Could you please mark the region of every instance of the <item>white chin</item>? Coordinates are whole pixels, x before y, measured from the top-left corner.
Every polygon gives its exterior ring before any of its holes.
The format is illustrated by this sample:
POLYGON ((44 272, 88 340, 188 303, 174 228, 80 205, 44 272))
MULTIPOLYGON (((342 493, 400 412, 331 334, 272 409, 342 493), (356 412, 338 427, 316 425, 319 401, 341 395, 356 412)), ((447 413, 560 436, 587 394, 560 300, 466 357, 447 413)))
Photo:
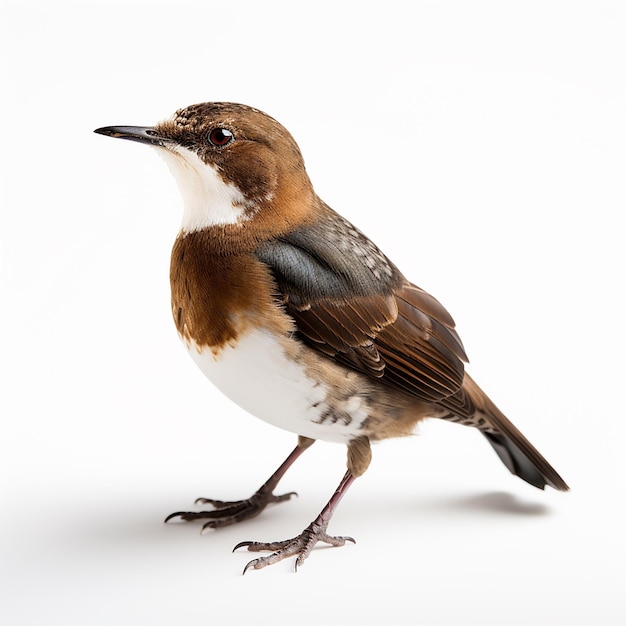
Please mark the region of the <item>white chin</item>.
POLYGON ((183 147, 178 146, 174 148, 159 148, 159 152, 164 158, 176 180, 183 198, 184 208, 181 229, 185 232, 191 232, 214 226, 241 223, 249 219, 250 213, 246 214, 246 208, 251 208, 240 190, 233 183, 225 182, 214 167, 203 162, 196 153, 183 147))

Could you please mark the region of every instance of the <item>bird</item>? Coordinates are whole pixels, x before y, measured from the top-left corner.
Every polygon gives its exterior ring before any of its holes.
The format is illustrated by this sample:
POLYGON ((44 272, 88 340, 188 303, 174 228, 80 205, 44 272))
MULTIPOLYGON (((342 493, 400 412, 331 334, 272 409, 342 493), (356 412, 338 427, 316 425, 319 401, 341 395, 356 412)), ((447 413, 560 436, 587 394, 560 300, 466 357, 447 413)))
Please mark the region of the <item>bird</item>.
POLYGON ((372 443, 412 434, 421 420, 435 418, 475 428, 489 443, 507 469, 534 487, 568 491, 567 483, 466 372, 467 356, 451 315, 437 299, 408 280, 376 244, 317 195, 307 173, 300 148, 286 128, 269 115, 249 105, 227 102, 205 102, 180 109, 154 126, 107 126, 93 132, 153 146, 164 158, 182 194, 182 222, 171 253, 170 278, 172 314, 176 329, 193 361, 221 392, 254 416, 297 435, 297 445, 278 468, 250 498, 234 501, 198 498, 206 510, 173 512, 164 520, 203 520, 204 528, 220 528, 255 517, 269 504, 289 500, 295 493, 274 493, 285 472, 317 439, 347 446, 347 470, 319 515, 297 536, 281 541, 242 541, 234 547, 255 553, 270 552, 247 563, 243 571, 263 568, 293 556, 297 570, 319 542, 337 546, 355 542, 352 537, 328 535, 328 526, 336 508, 354 481, 365 473, 371 461, 372 443))

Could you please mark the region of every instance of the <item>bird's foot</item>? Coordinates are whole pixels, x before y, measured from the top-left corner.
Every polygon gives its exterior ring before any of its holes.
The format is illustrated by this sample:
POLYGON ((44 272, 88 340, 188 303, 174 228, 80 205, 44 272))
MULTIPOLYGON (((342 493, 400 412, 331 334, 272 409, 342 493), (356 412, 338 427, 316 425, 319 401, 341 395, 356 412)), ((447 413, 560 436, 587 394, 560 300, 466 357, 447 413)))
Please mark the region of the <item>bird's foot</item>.
POLYGON ((203 524, 202 530, 213 529, 234 524, 259 515, 268 504, 288 500, 298 493, 292 492, 280 495, 275 495, 268 490, 261 488, 248 499, 236 501, 224 501, 206 498, 198 498, 194 503, 198 505, 208 504, 212 506, 214 510, 183 512, 176 512, 168 515, 164 521, 168 522, 176 518, 186 521, 201 519, 209 520, 203 524))
POLYGON ((242 547, 247 547, 248 551, 256 552, 265 551, 273 551, 271 555, 254 559, 245 566, 243 573, 244 575, 249 568, 260 569, 292 556, 296 556, 295 571, 309 555, 316 543, 320 541, 337 547, 342 546, 348 541, 356 544, 354 538, 341 536, 330 536, 326 533, 327 523, 320 524, 316 522, 312 523, 298 536, 288 540, 267 543, 247 541, 241 542, 235 546, 234 551, 242 547))

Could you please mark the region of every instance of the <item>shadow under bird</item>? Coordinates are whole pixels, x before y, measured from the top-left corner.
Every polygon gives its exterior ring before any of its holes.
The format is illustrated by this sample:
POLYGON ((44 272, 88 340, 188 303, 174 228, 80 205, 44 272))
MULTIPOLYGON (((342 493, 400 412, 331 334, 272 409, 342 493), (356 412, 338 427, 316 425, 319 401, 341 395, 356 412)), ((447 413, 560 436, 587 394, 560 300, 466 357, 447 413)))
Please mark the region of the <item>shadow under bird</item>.
POLYGON ((411 434, 419 421, 430 416, 477 428, 510 471, 537 488, 569 489, 557 472, 464 371, 466 355, 450 314, 436 299, 407 280, 373 242, 316 196, 297 144, 284 126, 257 109, 235 103, 203 103, 181 109, 170 119, 151 127, 117 126, 96 129, 97 133, 155 146, 164 157, 178 183, 184 202, 182 225, 172 251, 170 275, 173 319, 188 352, 207 377, 228 397, 255 416, 298 435, 297 445, 278 469, 249 499, 229 502, 200 498, 199 503, 211 505, 210 510, 173 513, 165 519, 206 520, 205 527, 216 528, 257 516, 268 504, 288 500, 293 494, 276 495, 274 491, 286 471, 317 438, 347 445, 347 470, 333 495, 315 520, 294 538, 269 543, 245 541, 235 547, 272 553, 249 562, 244 570, 261 568, 293 555, 299 567, 319 541, 339 547, 352 538, 328 535, 327 528, 336 507, 354 480, 365 472, 371 460, 370 442, 411 434))

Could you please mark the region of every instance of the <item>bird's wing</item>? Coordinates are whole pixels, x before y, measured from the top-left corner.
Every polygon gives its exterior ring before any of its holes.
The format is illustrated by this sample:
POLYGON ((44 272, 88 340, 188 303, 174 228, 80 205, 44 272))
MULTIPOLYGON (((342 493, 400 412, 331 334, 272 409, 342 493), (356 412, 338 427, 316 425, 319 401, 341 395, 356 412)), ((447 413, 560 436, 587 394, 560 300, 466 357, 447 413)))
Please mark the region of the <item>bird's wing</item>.
POLYGON ((299 334, 310 346, 350 367, 422 399, 435 402, 456 393, 462 386, 466 356, 450 315, 438 301, 423 290, 409 283, 373 243, 348 222, 328 208, 325 218, 261 246, 256 253, 259 259, 271 268, 286 309, 295 321, 299 334))

